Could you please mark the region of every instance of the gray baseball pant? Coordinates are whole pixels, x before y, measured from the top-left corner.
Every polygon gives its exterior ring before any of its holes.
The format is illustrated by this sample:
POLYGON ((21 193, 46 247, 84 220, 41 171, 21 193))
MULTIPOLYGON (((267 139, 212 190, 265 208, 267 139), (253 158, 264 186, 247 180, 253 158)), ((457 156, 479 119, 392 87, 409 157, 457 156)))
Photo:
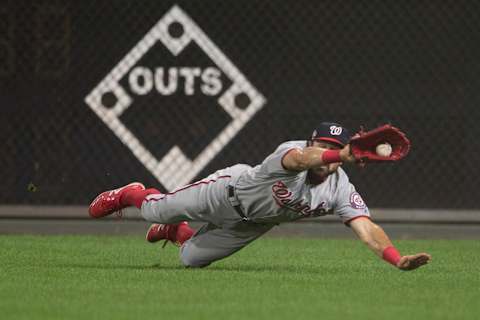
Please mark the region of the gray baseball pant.
POLYGON ((227 191, 230 182, 242 172, 251 167, 239 164, 216 172, 204 179, 177 189, 170 193, 149 195, 142 204, 141 213, 145 220, 152 222, 170 224, 185 221, 198 221, 207 223, 190 239, 184 243, 180 251, 180 259, 185 266, 192 267, 204 267, 215 261, 222 259, 238 251, 271 229, 275 225, 267 224, 257 224, 243 221, 239 215, 232 206, 228 198, 227 191))

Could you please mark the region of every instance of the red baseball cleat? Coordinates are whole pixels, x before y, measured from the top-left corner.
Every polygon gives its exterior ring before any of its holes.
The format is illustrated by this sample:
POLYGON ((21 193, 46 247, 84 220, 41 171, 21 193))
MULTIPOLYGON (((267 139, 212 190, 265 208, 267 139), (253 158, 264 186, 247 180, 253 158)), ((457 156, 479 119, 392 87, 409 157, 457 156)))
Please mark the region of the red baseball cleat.
POLYGON ((97 196, 89 206, 89 215, 93 218, 100 218, 106 216, 123 209, 128 206, 120 204, 120 198, 123 193, 128 190, 145 190, 145 186, 138 182, 134 182, 120 188, 113 190, 106 191, 97 196))
POLYGON ((178 224, 152 224, 148 230, 146 236, 146 240, 151 243, 157 242, 161 240, 165 240, 163 247, 170 241, 176 245, 180 246, 186 241, 192 237, 195 231, 189 227, 188 223, 184 221, 178 224))

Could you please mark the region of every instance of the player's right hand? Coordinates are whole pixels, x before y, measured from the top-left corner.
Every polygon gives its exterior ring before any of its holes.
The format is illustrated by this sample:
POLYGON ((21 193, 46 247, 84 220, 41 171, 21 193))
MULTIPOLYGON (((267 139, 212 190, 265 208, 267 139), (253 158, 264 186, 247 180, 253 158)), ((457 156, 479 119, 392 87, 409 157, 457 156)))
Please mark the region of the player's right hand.
POLYGON ((413 270, 418 268, 430 262, 432 258, 430 254, 424 253, 419 253, 414 255, 402 256, 400 260, 397 264, 397 267, 402 270, 407 271, 413 270))

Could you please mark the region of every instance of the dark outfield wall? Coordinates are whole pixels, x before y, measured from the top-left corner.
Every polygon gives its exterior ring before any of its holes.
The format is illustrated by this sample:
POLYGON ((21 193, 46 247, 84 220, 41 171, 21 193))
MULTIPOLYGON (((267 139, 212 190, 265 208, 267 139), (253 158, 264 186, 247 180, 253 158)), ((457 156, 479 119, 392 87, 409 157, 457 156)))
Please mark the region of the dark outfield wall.
POLYGON ((478 208, 479 146, 479 75, 480 4, 472 1, 367 1, 75 1, 4 1, 0 1, 0 107, 1 165, 0 204, 87 204, 99 190, 137 180, 162 188, 202 177, 215 170, 239 162, 257 164, 283 140, 307 138, 315 124, 325 120, 339 121, 355 130, 361 125, 371 127, 389 121, 405 130, 414 144, 408 159, 394 165, 372 165, 364 170, 348 169, 350 177, 371 207, 478 208), (169 160, 164 157, 170 151, 176 151, 169 160), (143 38, 161 20, 155 31, 143 38), (176 3, 180 9, 169 11, 176 3))

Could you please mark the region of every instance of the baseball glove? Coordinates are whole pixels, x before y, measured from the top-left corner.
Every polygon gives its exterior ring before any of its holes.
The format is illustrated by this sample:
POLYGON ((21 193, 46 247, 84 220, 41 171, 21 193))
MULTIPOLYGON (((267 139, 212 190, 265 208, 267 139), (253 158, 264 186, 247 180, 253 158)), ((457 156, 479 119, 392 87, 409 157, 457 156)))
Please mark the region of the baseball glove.
POLYGON ((411 143, 403 132, 399 129, 388 124, 369 131, 364 131, 363 128, 355 135, 351 138, 350 142, 351 152, 357 161, 362 163, 369 162, 387 162, 398 161, 407 155, 410 149, 411 143), (381 156, 377 154, 376 149, 377 145, 386 143, 390 144, 393 150, 389 156, 381 156))

